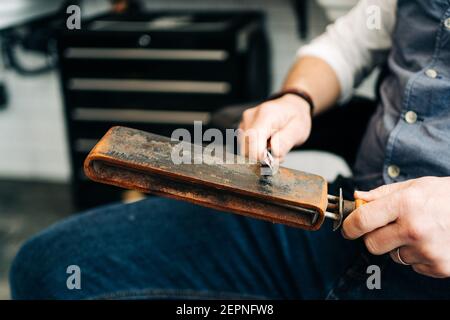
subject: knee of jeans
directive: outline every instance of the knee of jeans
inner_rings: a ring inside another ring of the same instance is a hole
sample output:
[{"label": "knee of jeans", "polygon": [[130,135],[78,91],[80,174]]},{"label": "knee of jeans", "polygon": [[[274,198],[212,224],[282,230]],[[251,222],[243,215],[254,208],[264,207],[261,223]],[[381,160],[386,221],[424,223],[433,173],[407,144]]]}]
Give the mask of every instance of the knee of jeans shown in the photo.
[{"label": "knee of jeans", "polygon": [[32,298],[32,294],[39,285],[36,283],[40,280],[33,277],[36,273],[34,267],[39,264],[35,260],[38,255],[35,249],[37,248],[36,242],[40,241],[36,238],[28,241],[22,246],[14,259],[10,270],[9,277],[11,296],[14,299],[21,299]]},{"label": "knee of jeans", "polygon": [[12,299],[44,299],[52,297],[52,286],[55,286],[56,282],[60,283],[65,275],[63,270],[60,277],[59,272],[55,272],[56,266],[59,265],[58,261],[63,251],[64,245],[59,239],[58,230],[47,230],[40,234],[35,236],[23,244],[13,261],[10,269],[9,276],[11,295]]}]

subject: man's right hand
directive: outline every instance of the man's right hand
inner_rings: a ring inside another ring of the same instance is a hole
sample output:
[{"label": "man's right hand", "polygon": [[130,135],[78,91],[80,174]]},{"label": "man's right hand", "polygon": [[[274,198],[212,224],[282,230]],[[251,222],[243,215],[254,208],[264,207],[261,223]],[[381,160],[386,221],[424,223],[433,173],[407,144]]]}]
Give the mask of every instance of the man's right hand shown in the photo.
[{"label": "man's right hand", "polygon": [[243,114],[241,122],[239,127],[242,131],[240,135],[240,150],[241,154],[246,156],[253,160],[262,160],[269,141],[272,155],[278,163],[283,161],[286,154],[295,146],[303,144],[309,136],[311,129],[311,120],[310,107],[308,103],[300,97],[293,94],[287,94],[278,99],[265,102],[253,108],[247,109]]}]

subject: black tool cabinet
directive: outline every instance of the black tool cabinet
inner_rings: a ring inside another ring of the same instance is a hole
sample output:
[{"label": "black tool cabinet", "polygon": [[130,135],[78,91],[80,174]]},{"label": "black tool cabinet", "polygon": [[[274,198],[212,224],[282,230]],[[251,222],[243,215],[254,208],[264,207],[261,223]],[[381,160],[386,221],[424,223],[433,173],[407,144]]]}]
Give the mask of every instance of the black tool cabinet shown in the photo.
[{"label": "black tool cabinet", "polygon": [[121,190],[88,181],[83,172],[83,161],[89,151],[103,134],[113,125],[123,125],[169,136],[175,128],[185,128],[192,130],[194,120],[201,120],[206,128],[212,112],[224,106],[260,100],[266,97],[269,91],[269,53],[264,24],[264,15],[259,12],[171,12],[150,12],[127,14],[105,14],[82,22],[81,30],[62,30],[58,38],[59,68],[64,101],[66,124],[68,133],[74,200],[79,209],[119,200]]}]

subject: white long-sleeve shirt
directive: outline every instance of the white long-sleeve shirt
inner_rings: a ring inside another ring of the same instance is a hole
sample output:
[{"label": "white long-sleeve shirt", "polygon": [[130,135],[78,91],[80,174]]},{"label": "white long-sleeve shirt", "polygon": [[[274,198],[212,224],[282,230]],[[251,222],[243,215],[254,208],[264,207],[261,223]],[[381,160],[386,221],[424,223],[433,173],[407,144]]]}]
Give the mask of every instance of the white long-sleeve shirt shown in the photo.
[{"label": "white long-sleeve shirt", "polygon": [[396,17],[397,0],[361,0],[349,13],[338,19],[335,23],[328,26],[325,33],[315,39],[309,44],[300,48],[297,56],[312,56],[321,58],[329,64],[335,72],[339,81],[341,89],[340,100],[345,102],[352,94],[353,90],[374,68],[385,60],[392,43],[392,33],[394,28]]}]

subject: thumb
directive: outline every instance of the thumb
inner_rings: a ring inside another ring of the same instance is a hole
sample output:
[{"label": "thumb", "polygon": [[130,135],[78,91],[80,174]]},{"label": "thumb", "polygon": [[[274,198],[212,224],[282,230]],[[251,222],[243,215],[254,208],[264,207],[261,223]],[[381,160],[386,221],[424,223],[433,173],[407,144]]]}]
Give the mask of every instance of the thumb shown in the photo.
[{"label": "thumb", "polygon": [[292,123],[288,123],[285,127],[273,134],[270,140],[270,145],[273,156],[280,159],[284,157],[296,144],[296,138],[297,134],[296,132],[297,128]]},{"label": "thumb", "polygon": [[384,197],[394,192],[404,189],[410,185],[411,181],[403,181],[405,182],[400,182],[391,184],[383,185],[379,187],[372,190],[366,192],[364,191],[355,191],[354,195],[355,199],[360,199],[368,202],[371,201]]}]

